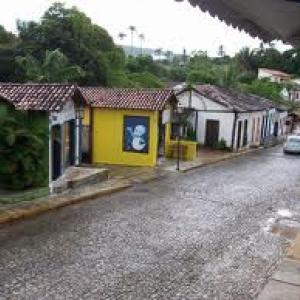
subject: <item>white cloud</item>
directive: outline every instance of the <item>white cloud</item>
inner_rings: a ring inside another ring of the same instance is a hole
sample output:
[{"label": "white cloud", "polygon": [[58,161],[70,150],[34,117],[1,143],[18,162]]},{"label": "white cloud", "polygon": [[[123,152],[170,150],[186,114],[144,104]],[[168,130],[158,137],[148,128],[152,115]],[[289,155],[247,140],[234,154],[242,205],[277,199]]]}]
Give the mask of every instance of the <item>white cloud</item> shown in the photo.
[{"label": "white cloud", "polygon": [[[198,9],[191,6],[186,2],[179,3],[172,0],[65,0],[64,2],[69,6],[75,5],[89,16],[93,22],[107,29],[118,43],[118,32],[128,32],[128,25],[135,25],[139,31],[145,34],[146,38],[145,47],[169,49],[178,52],[182,52],[184,47],[190,52],[193,50],[207,50],[210,55],[215,55],[219,45],[223,44],[227,53],[232,55],[244,46],[258,47],[260,40],[252,38],[247,34],[234,29],[202,12]],[[15,23],[16,19],[29,20],[38,20],[45,10],[55,1],[49,0],[10,0],[5,3],[5,9],[0,10],[0,23],[10,30],[16,31]],[[288,48],[281,43],[276,43],[277,47],[282,50]],[[130,44],[129,35],[127,39],[124,43]],[[137,38],[134,43],[138,44]]]}]

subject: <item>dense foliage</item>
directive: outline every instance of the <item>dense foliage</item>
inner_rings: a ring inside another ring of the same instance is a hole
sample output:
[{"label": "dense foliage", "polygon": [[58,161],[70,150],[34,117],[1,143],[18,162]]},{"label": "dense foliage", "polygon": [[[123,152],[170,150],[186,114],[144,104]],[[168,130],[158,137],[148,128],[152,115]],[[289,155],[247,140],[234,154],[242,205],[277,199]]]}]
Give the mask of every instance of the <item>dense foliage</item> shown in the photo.
[{"label": "dense foliage", "polygon": [[0,125],[1,129],[0,134],[0,179],[1,187],[13,189],[22,189],[37,186],[43,186],[47,182],[48,174],[48,122],[47,115],[19,112],[10,107],[5,104],[0,104]]},{"label": "dense foliage", "polygon": [[233,87],[275,98],[279,87],[274,84],[256,81],[258,68],[263,67],[277,69],[300,76],[300,50],[294,49],[281,53],[272,46],[266,47],[262,44],[258,49],[243,48],[236,56],[232,58],[226,55],[226,49],[220,45],[217,57],[209,57],[205,51],[194,51],[189,58],[186,54],[180,55],[175,55],[170,51],[165,52],[160,48],[156,50],[158,59],[154,60],[151,56],[143,55],[136,57],[126,57],[123,50],[116,45],[105,29],[92,23],[90,19],[75,7],[67,8],[62,3],[54,3],[44,14],[39,22],[31,21],[18,21],[18,36],[13,35],[0,26],[0,81],[65,82],[76,82],[82,85],[97,85],[117,87],[160,87],[170,82],[207,83]]},{"label": "dense foliage", "polygon": [[[18,21],[17,28],[19,32],[15,35],[6,31],[4,27],[0,25],[0,82],[65,82],[77,83],[81,85],[96,85],[116,87],[156,88],[165,86],[170,82],[186,82],[190,84],[206,83],[235,88],[244,91],[267,97],[277,102],[281,102],[279,94],[283,86],[264,80],[257,80],[257,69],[262,67],[282,70],[300,77],[300,49],[287,50],[282,54],[272,46],[266,47],[262,44],[259,49],[244,48],[234,57],[227,56],[224,47],[220,45],[217,57],[209,57],[205,51],[197,51],[187,57],[186,51],[181,55],[175,55],[170,51],[165,52],[160,48],[155,51],[156,59],[151,56],[143,55],[136,57],[126,56],[122,48],[118,47],[105,29],[92,23],[90,19],[75,7],[67,8],[62,3],[54,3],[44,14],[39,22],[31,21]],[[14,188],[23,188],[42,185],[47,177],[48,173],[47,134],[47,119],[40,115],[17,112],[2,105],[0,109],[0,181],[3,186]],[[195,132],[189,131],[189,135],[192,140]]]}]

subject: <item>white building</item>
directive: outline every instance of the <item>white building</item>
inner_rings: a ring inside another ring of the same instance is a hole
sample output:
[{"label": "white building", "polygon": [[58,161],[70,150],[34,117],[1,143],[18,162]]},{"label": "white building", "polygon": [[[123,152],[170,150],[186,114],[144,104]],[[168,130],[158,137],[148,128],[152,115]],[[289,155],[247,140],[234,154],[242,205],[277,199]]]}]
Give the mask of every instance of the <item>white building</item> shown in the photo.
[{"label": "white building", "polygon": [[236,150],[247,147],[260,145],[273,136],[281,136],[286,134],[286,129],[285,122],[287,115],[287,111],[280,111],[274,106],[273,102],[259,96],[239,93],[230,89],[218,87],[210,85],[200,85],[194,88],[186,88],[176,93],[179,101],[178,106],[190,110],[189,124],[196,132],[197,141],[201,144],[210,147],[214,147],[219,141],[225,141],[227,147]]},{"label": "white building", "polygon": [[268,79],[272,82],[279,83],[279,84],[283,83],[287,83],[291,81],[292,77],[292,75],[286,73],[278,70],[269,69],[263,68],[259,68],[258,71],[258,79]]},{"label": "white building", "polygon": [[289,93],[290,95],[290,101],[291,101],[297,104],[300,104],[300,87],[295,87],[291,89]]},{"label": "white building", "polygon": [[26,84],[0,83],[0,102],[2,98],[8,103],[14,106],[16,110],[31,112],[42,114],[49,126],[49,183],[50,191],[52,192],[55,180],[63,179],[68,168],[72,166],[79,165],[80,161],[81,147],[81,120],[83,108],[88,104],[77,87],[73,85],[61,84]]}]

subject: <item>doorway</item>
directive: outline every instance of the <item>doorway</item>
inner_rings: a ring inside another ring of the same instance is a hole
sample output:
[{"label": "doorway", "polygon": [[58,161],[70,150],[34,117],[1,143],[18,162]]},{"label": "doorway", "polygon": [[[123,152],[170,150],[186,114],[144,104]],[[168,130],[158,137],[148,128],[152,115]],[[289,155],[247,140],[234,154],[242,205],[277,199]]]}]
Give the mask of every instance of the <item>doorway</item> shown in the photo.
[{"label": "doorway", "polygon": [[163,157],[165,153],[165,139],[166,129],[165,124],[162,123],[162,112],[159,117],[159,123],[158,128],[159,132],[158,139],[158,157]]},{"label": "doorway", "polygon": [[240,121],[238,122],[238,126],[237,141],[237,149],[240,149],[241,147],[241,142],[242,126],[242,121]]},{"label": "doorway", "polygon": [[278,137],[279,125],[278,121],[276,121],[274,125],[274,136],[277,137]]},{"label": "doorway", "polygon": [[75,164],[75,120],[71,120],[64,123],[64,167],[65,169]]},{"label": "doorway", "polygon": [[243,146],[246,146],[248,143],[248,120],[244,120],[244,126],[243,141]]},{"label": "doorway", "polygon": [[207,120],[206,123],[206,134],[205,145],[208,147],[213,147],[218,143],[219,137],[219,133],[220,125],[219,121],[215,120]]},{"label": "doorway", "polygon": [[61,127],[60,125],[56,125],[52,127],[51,135],[52,134],[51,138],[52,140],[52,180],[55,180],[60,177],[62,173],[61,170],[61,152],[62,148],[61,137]]}]

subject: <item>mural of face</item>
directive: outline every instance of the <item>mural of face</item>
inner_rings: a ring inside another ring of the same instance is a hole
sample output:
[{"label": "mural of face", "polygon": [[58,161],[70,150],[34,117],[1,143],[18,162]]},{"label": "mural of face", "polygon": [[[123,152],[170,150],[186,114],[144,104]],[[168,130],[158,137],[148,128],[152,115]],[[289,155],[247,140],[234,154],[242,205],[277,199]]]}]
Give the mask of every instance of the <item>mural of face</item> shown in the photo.
[{"label": "mural of face", "polygon": [[141,125],[137,125],[134,130],[133,135],[135,137],[141,137],[146,133],[146,129],[145,126]]},{"label": "mural of face", "polygon": [[142,151],[145,147],[146,145],[145,140],[143,137],[146,132],[146,130],[145,126],[141,125],[137,125],[134,130],[133,134],[132,147],[137,151]]},{"label": "mural of face", "polygon": [[124,120],[125,131],[124,134],[125,134],[124,139],[124,147],[125,151],[130,151],[144,153],[148,153],[149,134],[149,120],[147,117],[133,116],[126,116]]}]

